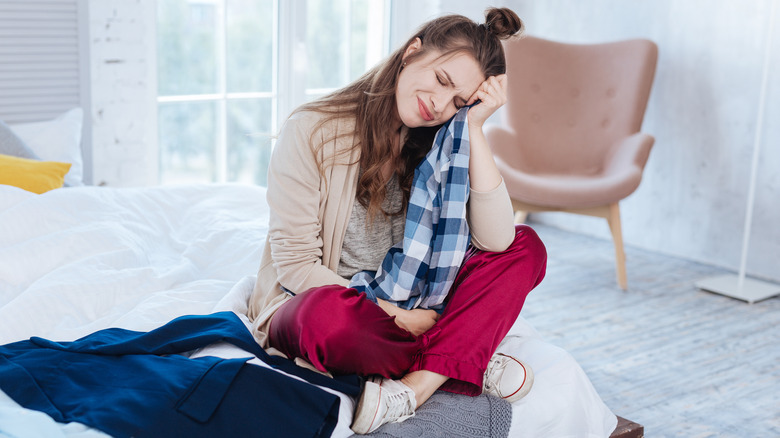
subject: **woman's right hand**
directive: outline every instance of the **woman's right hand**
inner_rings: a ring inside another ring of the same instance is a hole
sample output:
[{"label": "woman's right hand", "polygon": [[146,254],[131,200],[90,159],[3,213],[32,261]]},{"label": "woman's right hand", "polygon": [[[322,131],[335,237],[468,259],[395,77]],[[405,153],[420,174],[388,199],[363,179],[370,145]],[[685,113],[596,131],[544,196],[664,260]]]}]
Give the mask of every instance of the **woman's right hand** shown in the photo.
[{"label": "woman's right hand", "polygon": [[410,332],[416,336],[420,336],[431,328],[436,323],[440,316],[435,310],[417,308],[410,310],[400,309],[402,312],[396,316],[395,322],[400,327]]},{"label": "woman's right hand", "polygon": [[428,309],[416,309],[408,310],[400,308],[384,300],[378,299],[379,306],[390,316],[395,316],[395,323],[400,327],[410,332],[415,336],[419,336],[427,331],[436,323],[440,316],[436,311]]}]

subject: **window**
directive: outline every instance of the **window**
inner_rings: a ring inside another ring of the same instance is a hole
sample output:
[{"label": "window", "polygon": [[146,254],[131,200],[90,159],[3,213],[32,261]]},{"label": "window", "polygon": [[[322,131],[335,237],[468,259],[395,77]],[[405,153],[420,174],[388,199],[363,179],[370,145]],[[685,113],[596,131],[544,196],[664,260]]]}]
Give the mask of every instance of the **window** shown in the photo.
[{"label": "window", "polygon": [[200,182],[240,182],[265,185],[267,168],[274,136],[284,118],[298,105],[349,83],[381,60],[387,53],[387,25],[388,9],[385,0],[158,0],[158,108],[160,179],[161,183]]}]

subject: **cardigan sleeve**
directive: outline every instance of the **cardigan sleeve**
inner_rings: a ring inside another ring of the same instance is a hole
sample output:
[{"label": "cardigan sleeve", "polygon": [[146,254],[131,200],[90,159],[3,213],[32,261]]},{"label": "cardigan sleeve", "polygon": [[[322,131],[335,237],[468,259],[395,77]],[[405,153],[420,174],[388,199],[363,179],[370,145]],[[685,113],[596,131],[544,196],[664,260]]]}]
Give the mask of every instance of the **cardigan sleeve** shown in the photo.
[{"label": "cardigan sleeve", "polygon": [[323,248],[320,214],[321,188],[321,176],[312,144],[311,134],[318,119],[315,113],[295,113],[289,118],[283,127],[278,138],[269,164],[267,198],[270,209],[269,231],[268,236],[273,262],[281,285],[295,293],[303,292],[311,287],[333,284],[348,286],[349,282],[322,264]]},{"label": "cardigan sleeve", "polygon": [[495,189],[485,192],[470,190],[467,214],[473,245],[481,250],[492,252],[498,252],[506,250],[512,243],[515,236],[513,207],[503,179]]}]

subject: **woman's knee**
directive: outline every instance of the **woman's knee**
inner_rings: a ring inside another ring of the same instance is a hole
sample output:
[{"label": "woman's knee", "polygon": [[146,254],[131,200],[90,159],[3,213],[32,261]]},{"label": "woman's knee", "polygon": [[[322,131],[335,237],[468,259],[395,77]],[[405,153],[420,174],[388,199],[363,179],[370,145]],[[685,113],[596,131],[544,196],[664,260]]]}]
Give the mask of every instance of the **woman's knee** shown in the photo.
[{"label": "woman's knee", "polygon": [[519,262],[524,266],[527,272],[536,274],[536,278],[533,285],[535,288],[542,280],[546,272],[547,256],[546,247],[534,229],[525,224],[515,225],[515,239],[505,253],[511,257],[517,257]]},{"label": "woman's knee", "polygon": [[522,251],[531,258],[546,263],[547,255],[546,247],[534,229],[527,225],[523,224],[515,225],[515,238],[509,249],[506,251]]},{"label": "woman's knee", "polygon": [[[319,369],[341,374],[347,373],[392,375],[398,375],[410,367],[414,353],[419,350],[419,341],[413,336],[397,326],[392,318],[374,303],[365,298],[365,294],[339,286],[309,290],[293,298],[288,304],[295,304],[294,308],[279,310],[292,310],[295,316],[284,335],[292,343],[296,343],[298,347],[281,350],[290,356],[301,356]],[[285,324],[289,318],[285,316],[281,323]],[[271,326],[277,325],[276,315]]]},{"label": "woman's knee", "polygon": [[322,341],[336,341],[345,334],[354,330],[354,324],[356,320],[356,316],[360,311],[360,299],[362,299],[355,290],[336,285],[332,285],[309,289],[293,298],[291,302],[296,304],[292,310],[292,323],[299,335],[306,335],[315,336]]},{"label": "woman's knee", "polygon": [[273,317],[269,329],[270,344],[291,358],[300,357],[307,360],[320,370],[325,370],[324,362],[330,350],[349,348],[349,334],[355,332],[355,304],[349,297],[357,296],[357,292],[343,287],[334,285],[314,288],[298,294],[280,307]]}]

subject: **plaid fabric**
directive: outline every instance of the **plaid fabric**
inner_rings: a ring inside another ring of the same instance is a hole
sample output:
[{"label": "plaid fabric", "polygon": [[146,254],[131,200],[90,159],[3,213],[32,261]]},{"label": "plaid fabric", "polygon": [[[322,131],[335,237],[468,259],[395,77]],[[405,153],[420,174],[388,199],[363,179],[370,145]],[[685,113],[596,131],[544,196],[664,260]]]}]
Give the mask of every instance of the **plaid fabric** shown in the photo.
[{"label": "plaid fabric", "polygon": [[363,271],[352,276],[350,286],[366,294],[373,302],[380,298],[405,309],[421,308],[443,310],[444,301],[454,281],[469,244],[470,236],[466,218],[466,206],[469,194],[468,168],[469,164],[469,141],[466,115],[468,108],[463,108],[437,132],[432,148],[415,172],[405,224],[404,239],[389,250],[377,272]]}]

